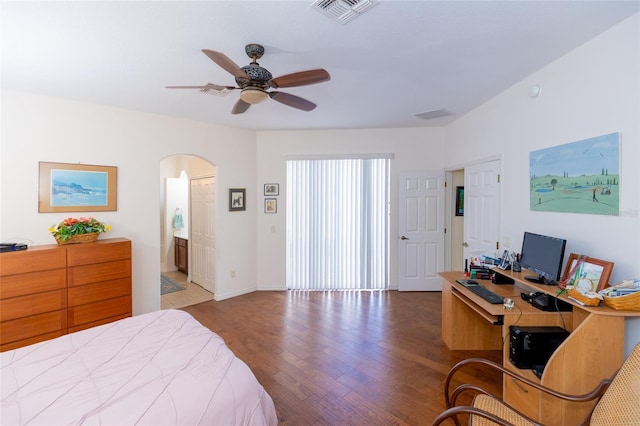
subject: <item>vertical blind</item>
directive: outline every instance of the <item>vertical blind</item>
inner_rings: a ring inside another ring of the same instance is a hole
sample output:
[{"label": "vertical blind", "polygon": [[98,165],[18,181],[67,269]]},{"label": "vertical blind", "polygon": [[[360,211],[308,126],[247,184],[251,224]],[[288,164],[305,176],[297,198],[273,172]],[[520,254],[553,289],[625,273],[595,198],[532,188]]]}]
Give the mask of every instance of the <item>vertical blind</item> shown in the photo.
[{"label": "vertical blind", "polygon": [[318,290],[323,289],[386,289],[388,285],[388,267],[389,223],[388,211],[389,191],[389,158],[375,158],[357,159],[343,159],[287,160],[287,288],[292,289]]}]

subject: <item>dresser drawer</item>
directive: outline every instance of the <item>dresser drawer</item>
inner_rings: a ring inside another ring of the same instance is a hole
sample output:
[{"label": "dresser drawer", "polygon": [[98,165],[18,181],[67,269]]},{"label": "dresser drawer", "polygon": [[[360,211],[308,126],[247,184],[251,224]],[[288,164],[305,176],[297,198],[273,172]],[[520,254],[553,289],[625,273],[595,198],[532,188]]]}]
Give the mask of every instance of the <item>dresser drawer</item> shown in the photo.
[{"label": "dresser drawer", "polygon": [[105,240],[99,240],[95,243],[87,244],[70,245],[67,249],[67,266],[71,267],[76,266],[99,263],[100,262],[108,262],[116,260],[129,259],[131,255],[131,242],[128,240],[107,239]]},{"label": "dresser drawer", "polygon": [[65,329],[49,333],[47,333],[33,337],[5,344],[3,340],[0,346],[0,352],[15,349],[48,340],[67,334],[67,330]]},{"label": "dresser drawer", "polygon": [[0,299],[4,299],[31,294],[66,288],[66,268],[53,270],[28,273],[16,275],[4,276],[0,279]]},{"label": "dresser drawer", "polygon": [[94,283],[124,278],[131,276],[131,260],[124,260],[81,266],[77,266],[72,268],[68,268],[67,273],[67,282],[69,287]]},{"label": "dresser drawer", "polygon": [[68,292],[68,303],[70,307],[86,304],[116,297],[130,295],[131,293],[131,281],[129,277],[120,279],[85,285],[69,287]]},{"label": "dresser drawer", "polygon": [[94,322],[83,324],[69,328],[67,332],[71,333],[98,326],[116,321],[124,318],[131,317],[131,313],[127,314],[124,314],[102,319]]},{"label": "dresser drawer", "polygon": [[30,294],[0,301],[0,321],[7,321],[32,315],[64,309],[67,303],[67,291],[64,289],[40,293]]},{"label": "dresser drawer", "polygon": [[35,315],[28,317],[2,322],[1,327],[0,340],[3,345],[21,340],[56,332],[62,330],[62,334],[66,333],[67,323],[67,311],[63,309],[58,311]]},{"label": "dresser drawer", "polygon": [[131,316],[131,296],[129,295],[78,306],[68,306],[68,325],[70,329],[79,325],[99,321],[106,318],[114,317],[120,315]]},{"label": "dresser drawer", "polygon": [[11,252],[0,253],[0,276],[4,276],[51,269],[66,268],[66,251],[63,247],[49,246],[38,246],[40,247],[30,248],[26,250]]}]

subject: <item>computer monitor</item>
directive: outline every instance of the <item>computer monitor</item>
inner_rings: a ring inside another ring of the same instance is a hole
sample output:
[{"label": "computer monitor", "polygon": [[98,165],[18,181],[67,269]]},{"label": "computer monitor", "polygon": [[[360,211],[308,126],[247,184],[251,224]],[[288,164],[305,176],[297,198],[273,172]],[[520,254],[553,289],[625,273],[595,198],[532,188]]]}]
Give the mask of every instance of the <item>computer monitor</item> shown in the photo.
[{"label": "computer monitor", "polygon": [[525,231],[522,246],[520,263],[522,267],[535,272],[538,276],[525,276],[524,278],[530,281],[541,284],[555,285],[560,278],[561,270],[563,262],[566,240],[560,238],[541,235]]}]

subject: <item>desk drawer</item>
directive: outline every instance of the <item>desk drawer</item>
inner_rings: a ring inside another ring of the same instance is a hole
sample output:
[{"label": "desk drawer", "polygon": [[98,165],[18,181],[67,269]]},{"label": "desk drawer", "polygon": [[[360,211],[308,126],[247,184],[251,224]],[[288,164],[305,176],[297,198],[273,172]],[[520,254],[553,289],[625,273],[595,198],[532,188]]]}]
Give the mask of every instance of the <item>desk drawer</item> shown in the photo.
[{"label": "desk drawer", "polygon": [[535,420],[539,421],[540,392],[532,387],[505,375],[503,392],[505,402],[527,416]]}]

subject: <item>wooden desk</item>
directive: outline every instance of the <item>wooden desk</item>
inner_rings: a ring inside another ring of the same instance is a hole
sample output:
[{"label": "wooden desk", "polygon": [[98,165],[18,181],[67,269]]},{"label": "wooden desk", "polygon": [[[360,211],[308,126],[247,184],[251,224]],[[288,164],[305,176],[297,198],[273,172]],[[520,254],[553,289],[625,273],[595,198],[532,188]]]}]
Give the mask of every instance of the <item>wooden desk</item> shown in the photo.
[{"label": "wooden desk", "polygon": [[[439,274],[443,280],[442,307],[442,339],[451,350],[503,350],[503,366],[554,390],[571,394],[581,394],[591,391],[602,379],[610,377],[624,362],[624,317],[629,316],[640,316],[640,312],[614,310],[607,307],[585,307],[569,300],[564,296],[559,297],[573,305],[573,312],[542,312],[521,299],[520,294],[524,292],[540,291],[555,296],[559,289],[555,286],[548,286],[532,283],[524,279],[524,275],[536,275],[526,270],[519,273],[499,271],[504,275],[514,279],[516,285],[496,285],[487,280],[476,280],[499,296],[511,298],[515,303],[514,310],[507,310],[501,305],[492,305],[459,284],[456,279],[464,278],[463,272],[444,272]],[[530,370],[517,369],[509,360],[509,325],[530,326],[560,326],[572,332],[550,358],[540,379]],[[503,393],[505,401],[520,411],[544,424],[551,425],[578,424],[590,410],[592,403],[581,404],[561,402],[505,376],[503,380]]]}]

